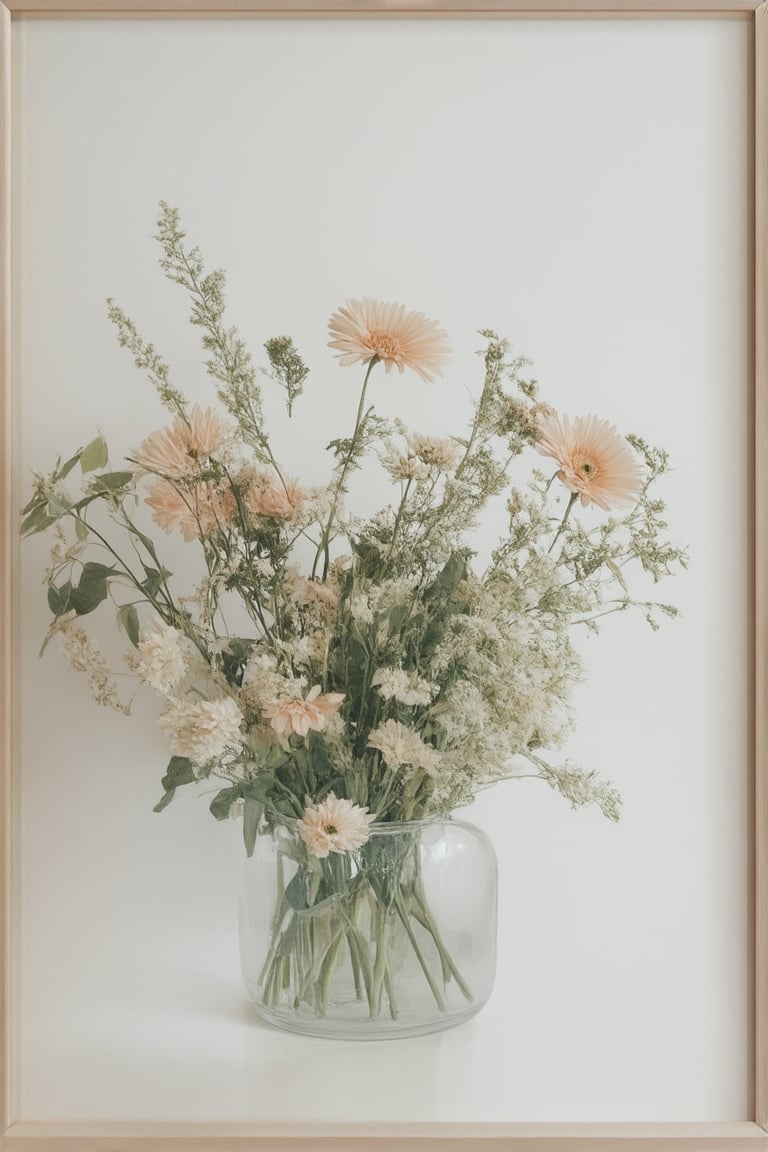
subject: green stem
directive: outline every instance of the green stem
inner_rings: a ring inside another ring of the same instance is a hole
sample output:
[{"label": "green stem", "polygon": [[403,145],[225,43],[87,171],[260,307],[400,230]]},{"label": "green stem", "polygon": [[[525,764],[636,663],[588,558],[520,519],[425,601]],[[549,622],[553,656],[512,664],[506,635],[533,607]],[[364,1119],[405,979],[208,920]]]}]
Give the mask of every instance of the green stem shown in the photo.
[{"label": "green stem", "polygon": [[548,553],[552,551],[556,543],[565,527],[573,506],[578,497],[578,492],[571,492],[569,502],[562,520],[548,550]]},{"label": "green stem", "polygon": [[400,918],[421,967],[440,1011],[444,1012],[447,1008],[445,1000],[437,984],[416,938],[409,920],[408,914],[402,905],[401,899],[397,897],[393,903]]},{"label": "green stem", "polygon": [[326,578],[330,561],[329,550],[332,528],[341,494],[344,489],[344,484],[354,452],[360,427],[363,417],[365,400],[368,383],[373,368],[380,358],[375,354],[369,363],[362,387],[354,428],[340,476],[335,488],[334,498],[331,508],[313,564],[311,576],[315,578],[320,555],[324,554],[324,562],[323,579]]},{"label": "green stem", "polygon": [[414,893],[419,909],[419,913],[413,913],[419,921],[431,935],[439,952],[444,968],[448,969],[466,999],[471,1002],[473,998],[471,991],[456,966],[444,942],[430,911],[424,895],[419,886],[415,886]]}]

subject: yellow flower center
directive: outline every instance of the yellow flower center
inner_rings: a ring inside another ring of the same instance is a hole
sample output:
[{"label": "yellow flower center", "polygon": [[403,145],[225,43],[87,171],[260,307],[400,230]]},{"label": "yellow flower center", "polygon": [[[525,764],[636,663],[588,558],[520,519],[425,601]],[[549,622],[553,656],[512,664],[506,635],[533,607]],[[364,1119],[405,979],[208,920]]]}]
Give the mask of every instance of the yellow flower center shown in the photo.
[{"label": "yellow flower center", "polygon": [[583,475],[585,479],[594,480],[598,472],[598,467],[595,461],[588,457],[585,457],[580,460],[574,461],[575,467],[575,471]]},{"label": "yellow flower center", "polygon": [[400,359],[402,351],[400,341],[388,332],[374,329],[369,331],[368,336],[368,345],[372,350],[381,360],[385,361],[389,360],[396,361]]},{"label": "yellow flower center", "polygon": [[327,834],[332,835],[339,833],[337,827],[332,824],[327,824],[325,830]]}]

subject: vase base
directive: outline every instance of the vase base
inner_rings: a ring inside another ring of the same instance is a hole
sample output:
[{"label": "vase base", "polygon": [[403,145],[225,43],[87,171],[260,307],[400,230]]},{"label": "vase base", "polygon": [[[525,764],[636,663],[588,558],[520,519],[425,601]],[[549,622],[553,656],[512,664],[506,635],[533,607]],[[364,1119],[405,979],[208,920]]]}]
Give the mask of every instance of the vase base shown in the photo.
[{"label": "vase base", "polygon": [[429,1019],[415,1020],[383,1018],[331,1019],[298,1012],[275,1012],[256,1002],[254,1006],[260,1018],[269,1024],[284,1031],[311,1037],[349,1041],[373,1041],[406,1039],[443,1031],[465,1023],[477,1014],[484,1005],[485,1001],[471,1004],[461,1011],[449,1012]]}]

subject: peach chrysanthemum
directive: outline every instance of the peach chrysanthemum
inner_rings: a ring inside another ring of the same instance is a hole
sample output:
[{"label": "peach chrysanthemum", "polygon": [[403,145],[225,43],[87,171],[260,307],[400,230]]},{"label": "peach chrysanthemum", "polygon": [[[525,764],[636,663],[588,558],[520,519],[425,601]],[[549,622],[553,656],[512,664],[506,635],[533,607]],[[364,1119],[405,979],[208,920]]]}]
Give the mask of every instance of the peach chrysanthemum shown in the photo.
[{"label": "peach chrysanthemum", "polygon": [[306,494],[295,480],[287,478],[284,483],[277,477],[265,471],[249,469],[238,476],[238,483],[244,485],[244,501],[251,515],[269,517],[294,523],[300,515]]},{"label": "peach chrysanthemum", "polygon": [[643,482],[642,469],[628,442],[613,425],[592,415],[570,419],[554,414],[538,419],[538,452],[555,459],[560,466],[557,476],[570,491],[579,495],[582,505],[593,503],[607,511],[615,504],[632,504],[639,498]]},{"label": "peach chrysanthemum", "polygon": [[288,697],[266,701],[262,707],[263,713],[270,721],[272,727],[279,736],[286,738],[293,733],[305,737],[310,730],[321,732],[326,726],[328,721],[334,716],[345,698],[345,694],[337,693],[321,694],[320,685],[315,685],[304,699]]},{"label": "peach chrysanthemum", "polygon": [[158,480],[151,486],[145,502],[152,508],[154,521],[167,532],[180,530],[185,541],[189,542],[201,536],[208,536],[218,528],[231,522],[236,512],[235,498],[230,487],[219,488],[208,482],[203,482],[192,487],[188,490],[180,490],[166,480]]},{"label": "peach chrysanthemum", "polygon": [[368,808],[359,806],[344,798],[337,798],[332,791],[321,803],[305,808],[302,819],[297,822],[297,829],[310,854],[325,859],[331,852],[341,853],[358,849],[368,841],[370,834],[369,826],[376,816],[368,814]]},{"label": "peach chrysanthemum", "polygon": [[171,425],[154,432],[145,439],[135,455],[135,460],[139,467],[140,474],[155,473],[174,479],[182,479],[195,471],[224,446],[228,437],[227,427],[215,411],[209,408],[202,410],[199,405],[193,405],[188,411],[186,420],[178,416]]},{"label": "peach chrysanthemum", "polygon": [[426,382],[431,382],[436,375],[441,375],[444,363],[450,355],[446,334],[435,321],[418,312],[409,311],[401,304],[379,301],[366,297],[361,300],[351,299],[333,315],[328,326],[332,339],[328,345],[339,351],[341,365],[348,365],[358,362],[366,364],[376,357],[383,362],[387,373],[391,372],[393,364],[402,374],[406,367],[412,369]]}]

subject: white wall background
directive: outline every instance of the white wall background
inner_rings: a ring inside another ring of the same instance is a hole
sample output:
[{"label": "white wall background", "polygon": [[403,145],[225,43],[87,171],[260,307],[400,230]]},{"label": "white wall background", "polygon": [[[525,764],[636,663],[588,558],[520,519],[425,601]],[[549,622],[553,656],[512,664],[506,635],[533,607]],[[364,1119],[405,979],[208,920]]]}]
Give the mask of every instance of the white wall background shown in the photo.
[{"label": "white wall background", "polygon": [[626,804],[618,827],[591,811],[576,813],[543,785],[528,781],[494,788],[472,810],[497,845],[501,869],[499,981],[490,1005],[470,1024],[442,1035],[375,1046],[306,1040],[261,1026],[239,984],[235,921],[238,827],[215,825],[202,798],[180,797],[162,816],[152,815],[167,754],[149,698],[137,701],[133,720],[99,711],[58,652],[36,659],[49,620],[41,580],[46,544],[24,544],[20,582],[22,881],[19,1080],[22,1117],[224,1120],[725,1120],[747,1116],[747,411],[746,22],[160,22],[25,21],[19,28],[19,491],[26,500],[29,476],[104,429],[115,463],[165,417],[150,387],[115,343],[103,300],[113,294],[172,363],[175,383],[204,403],[213,398],[180,290],[163,280],[152,235],[160,198],[179,206],[190,237],[228,274],[232,318],[257,354],[267,337],[290,331],[315,371],[293,426],[274,418],[283,457],[304,480],[323,478],[325,441],[350,426],[359,380],[325,349],[327,317],[349,295],[397,299],[442,321],[457,353],[446,381],[426,387],[414,375],[377,380],[376,403],[423,431],[459,431],[480,381],[477,327],[495,326],[532,358],[546,398],[567,412],[595,412],[670,449],[675,469],[664,485],[674,539],[689,543],[690,572],[661,590],[685,615],[654,635],[640,619],[618,618],[584,646],[591,677],[578,693],[579,725],[567,753],[617,782]]}]

